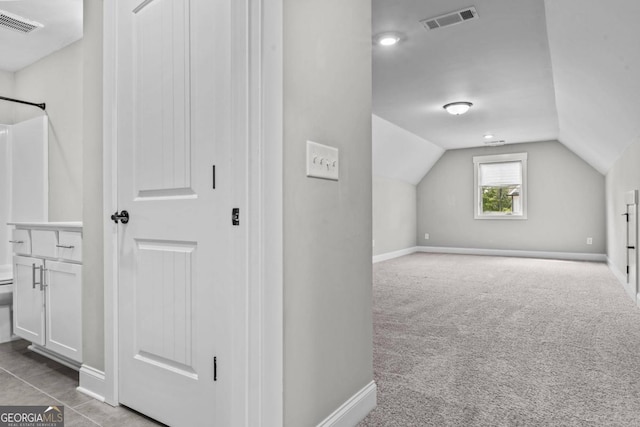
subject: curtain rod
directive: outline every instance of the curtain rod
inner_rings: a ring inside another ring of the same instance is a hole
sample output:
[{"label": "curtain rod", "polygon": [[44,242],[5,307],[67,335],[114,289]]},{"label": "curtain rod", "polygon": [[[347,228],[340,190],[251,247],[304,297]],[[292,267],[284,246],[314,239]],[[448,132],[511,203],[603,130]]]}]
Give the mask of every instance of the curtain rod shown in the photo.
[{"label": "curtain rod", "polygon": [[45,111],[46,105],[47,104],[43,103],[37,104],[38,103],[33,103],[21,100],[0,96],[0,100],[2,100],[19,103],[34,106],[39,108]]}]

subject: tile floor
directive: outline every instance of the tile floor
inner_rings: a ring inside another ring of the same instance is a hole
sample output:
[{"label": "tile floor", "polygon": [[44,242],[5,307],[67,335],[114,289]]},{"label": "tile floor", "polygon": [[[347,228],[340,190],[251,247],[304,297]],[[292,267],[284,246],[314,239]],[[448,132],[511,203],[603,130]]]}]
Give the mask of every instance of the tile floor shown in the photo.
[{"label": "tile floor", "polygon": [[78,384],[78,372],[61,365],[47,358],[32,352],[27,348],[30,343],[23,340],[0,344],[0,405],[63,405],[65,414],[65,427],[93,427],[97,426],[112,427],[149,427],[162,425],[125,407],[113,407],[76,391]]}]

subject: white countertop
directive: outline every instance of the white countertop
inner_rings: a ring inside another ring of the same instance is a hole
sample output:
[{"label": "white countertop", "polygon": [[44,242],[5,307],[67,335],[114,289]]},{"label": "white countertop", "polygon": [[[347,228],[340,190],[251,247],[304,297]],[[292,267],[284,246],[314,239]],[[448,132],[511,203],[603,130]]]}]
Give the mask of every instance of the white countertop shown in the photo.
[{"label": "white countertop", "polygon": [[49,229],[68,229],[81,230],[83,225],[82,221],[77,221],[73,222],[10,222],[6,224],[19,228],[26,228]]}]

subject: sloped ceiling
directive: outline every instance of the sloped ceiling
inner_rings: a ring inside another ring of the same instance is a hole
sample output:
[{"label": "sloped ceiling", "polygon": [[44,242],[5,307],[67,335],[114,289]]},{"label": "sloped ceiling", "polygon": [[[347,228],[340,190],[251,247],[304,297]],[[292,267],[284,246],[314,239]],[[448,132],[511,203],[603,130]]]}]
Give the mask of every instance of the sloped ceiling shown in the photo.
[{"label": "sloped ceiling", "polygon": [[372,165],[376,175],[399,180],[415,185],[419,183],[426,174],[446,150],[415,135],[385,120],[373,115],[372,120]]},{"label": "sloped ceiling", "polygon": [[640,140],[640,23],[640,2],[636,0],[619,0],[612,2],[593,0],[546,0],[547,24],[559,125],[559,140],[602,173],[606,173],[628,145]]},{"label": "sloped ceiling", "polygon": [[0,28],[0,70],[15,72],[60,49],[82,38],[83,32],[82,20],[83,16],[82,0],[16,0],[14,1],[0,1],[0,10],[43,24],[44,26],[29,33],[25,34],[4,28]]},{"label": "sloped ceiling", "polygon": [[[640,16],[640,3],[635,0],[619,0],[614,3],[595,0],[518,0],[476,0],[472,2],[453,0],[373,0],[373,34],[398,30],[404,39],[394,48],[373,47],[374,114],[446,150],[485,145],[483,135],[489,133],[497,140],[515,143],[557,139],[602,173],[606,173],[627,146],[640,138],[640,47],[640,26],[635,22]],[[420,20],[472,6],[476,7],[480,18],[429,32],[420,25]],[[441,106],[452,101],[471,101],[474,105],[467,115],[452,116],[445,113]],[[419,156],[409,156],[412,162],[420,162]]]}]

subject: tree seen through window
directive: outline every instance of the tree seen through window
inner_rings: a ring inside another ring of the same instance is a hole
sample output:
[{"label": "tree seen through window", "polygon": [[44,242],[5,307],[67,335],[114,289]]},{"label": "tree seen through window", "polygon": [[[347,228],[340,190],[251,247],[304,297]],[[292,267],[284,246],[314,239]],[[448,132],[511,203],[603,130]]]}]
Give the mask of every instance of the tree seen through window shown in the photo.
[{"label": "tree seen through window", "polygon": [[517,203],[514,204],[514,198],[518,198],[520,193],[519,186],[495,187],[486,187],[482,187],[482,209],[484,213],[514,213],[514,209],[517,205]]}]

